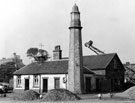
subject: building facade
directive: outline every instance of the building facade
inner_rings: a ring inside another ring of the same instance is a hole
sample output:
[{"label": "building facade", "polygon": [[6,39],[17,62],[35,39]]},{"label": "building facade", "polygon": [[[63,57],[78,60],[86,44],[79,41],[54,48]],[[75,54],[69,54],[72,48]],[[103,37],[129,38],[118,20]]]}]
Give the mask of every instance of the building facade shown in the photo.
[{"label": "building facade", "polygon": [[[52,61],[47,61],[43,63],[37,63],[37,62],[27,65],[20,69],[15,72],[14,73],[14,91],[17,92],[21,92],[27,90],[34,90],[41,93],[44,92],[46,92],[52,89],[63,88],[68,89],[68,83],[69,81],[68,76],[69,76],[68,71],[68,65],[69,59],[64,59],[56,57],[54,57],[58,59],[56,61],[55,59]],[[106,92],[115,91],[121,90],[124,83],[124,68],[119,58],[116,53],[110,53],[112,54],[97,55],[87,56],[83,56],[83,71],[84,91],[83,93],[102,92]],[[59,56],[60,55],[55,55],[55,56]],[[59,50],[58,53],[59,54]]]},{"label": "building facade", "polygon": [[106,91],[110,92],[110,90],[113,91],[119,89],[123,85],[124,81],[124,68],[117,54],[115,53],[99,55],[87,56],[83,56],[82,49],[82,41],[81,32],[82,26],[81,28],[80,13],[77,5],[75,4],[73,7],[71,14],[71,24],[69,28],[70,29],[70,33],[69,54],[69,58],[63,59],[62,56],[62,51],[60,47],[61,46],[56,46],[54,50],[53,51],[53,60],[51,61],[46,61],[41,63],[39,62],[32,63],[23,67],[15,72],[14,73],[14,90],[15,92],[19,92],[31,89],[41,93],[46,92],[52,89],[63,88],[67,89],[74,93],[80,94],[82,93],[101,92]]}]

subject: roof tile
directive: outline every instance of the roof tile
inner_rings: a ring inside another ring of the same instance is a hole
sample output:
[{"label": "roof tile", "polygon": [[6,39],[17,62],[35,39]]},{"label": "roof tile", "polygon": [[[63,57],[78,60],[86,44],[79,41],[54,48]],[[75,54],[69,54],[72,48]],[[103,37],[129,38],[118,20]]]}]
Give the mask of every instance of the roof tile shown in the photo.
[{"label": "roof tile", "polygon": [[[25,66],[18,70],[13,73],[15,74],[26,74],[24,75],[30,74],[28,75],[33,74],[64,74],[68,73],[68,59],[66,60],[50,61],[49,61],[42,63],[32,63],[26,66]],[[84,68],[84,72],[87,73],[95,74],[98,72],[92,72],[92,70],[97,69],[105,69],[110,62],[116,54],[117,53],[113,53],[111,54],[98,55],[88,56],[84,56],[83,58]],[[85,69],[87,68],[90,70]]]}]

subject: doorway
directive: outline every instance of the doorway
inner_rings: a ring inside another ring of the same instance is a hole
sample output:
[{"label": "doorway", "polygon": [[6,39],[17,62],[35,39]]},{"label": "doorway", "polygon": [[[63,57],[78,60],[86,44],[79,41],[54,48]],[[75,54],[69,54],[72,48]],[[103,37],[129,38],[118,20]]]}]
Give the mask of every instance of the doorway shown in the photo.
[{"label": "doorway", "polygon": [[99,78],[96,78],[96,92],[101,92],[102,90],[101,91],[102,86],[101,81],[103,79]]},{"label": "doorway", "polygon": [[54,78],[54,85],[55,89],[59,89],[60,87],[60,78]]},{"label": "doorway", "polygon": [[86,93],[90,93],[91,89],[91,77],[85,77],[86,85]]},{"label": "doorway", "polygon": [[29,79],[25,79],[25,90],[29,90]]},{"label": "doorway", "polygon": [[48,79],[43,79],[43,92],[47,92],[48,90]]}]

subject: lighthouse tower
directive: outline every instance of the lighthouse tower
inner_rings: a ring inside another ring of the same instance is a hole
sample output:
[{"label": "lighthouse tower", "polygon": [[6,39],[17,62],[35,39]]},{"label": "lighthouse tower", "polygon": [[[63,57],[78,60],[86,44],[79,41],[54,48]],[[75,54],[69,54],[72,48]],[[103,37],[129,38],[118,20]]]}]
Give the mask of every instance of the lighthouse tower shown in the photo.
[{"label": "lighthouse tower", "polygon": [[82,26],[81,28],[80,13],[77,5],[75,4],[72,9],[71,16],[71,21],[69,29],[70,31],[70,35],[69,52],[69,56],[68,73],[68,90],[69,90],[74,93],[81,94],[83,91],[84,82],[83,71],[83,65],[82,48],[82,41],[81,32]]}]

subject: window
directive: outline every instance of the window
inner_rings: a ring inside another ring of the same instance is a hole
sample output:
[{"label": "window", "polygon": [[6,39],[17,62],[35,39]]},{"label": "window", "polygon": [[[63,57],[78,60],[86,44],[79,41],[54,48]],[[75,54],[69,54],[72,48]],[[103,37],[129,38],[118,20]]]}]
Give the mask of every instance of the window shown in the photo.
[{"label": "window", "polygon": [[17,76],[17,87],[20,87],[21,85],[21,76]]},{"label": "window", "polygon": [[34,86],[38,86],[38,81],[39,83],[38,76],[39,75],[34,75],[34,79],[33,77],[34,82]]},{"label": "window", "polygon": [[60,78],[54,78],[54,85],[55,89],[59,89],[60,87]]}]

